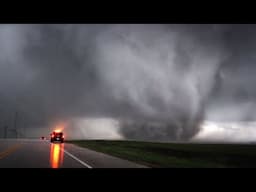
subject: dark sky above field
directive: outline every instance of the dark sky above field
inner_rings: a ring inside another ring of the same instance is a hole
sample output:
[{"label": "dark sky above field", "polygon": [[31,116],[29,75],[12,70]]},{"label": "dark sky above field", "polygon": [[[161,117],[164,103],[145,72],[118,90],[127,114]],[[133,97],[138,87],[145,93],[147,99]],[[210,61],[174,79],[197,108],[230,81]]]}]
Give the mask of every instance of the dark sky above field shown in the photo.
[{"label": "dark sky above field", "polygon": [[13,129],[14,125],[15,112],[18,112],[19,127],[27,127],[34,130],[47,127],[60,121],[73,121],[77,118],[110,118],[119,121],[117,132],[125,139],[177,140],[190,139],[200,132],[200,123],[205,120],[218,121],[256,121],[255,109],[256,93],[255,83],[256,79],[256,25],[203,24],[199,25],[187,24],[177,25],[129,24],[73,24],[7,25],[1,24],[0,32],[0,131],[6,125]]}]

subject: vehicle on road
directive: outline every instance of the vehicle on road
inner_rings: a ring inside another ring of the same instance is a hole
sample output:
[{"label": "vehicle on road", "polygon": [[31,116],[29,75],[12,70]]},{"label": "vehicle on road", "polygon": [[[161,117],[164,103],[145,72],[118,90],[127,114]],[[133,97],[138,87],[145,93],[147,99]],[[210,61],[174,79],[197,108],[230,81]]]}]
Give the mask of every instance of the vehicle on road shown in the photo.
[{"label": "vehicle on road", "polygon": [[51,142],[59,142],[63,143],[64,141],[64,136],[63,132],[59,131],[54,131],[49,135],[51,136],[50,141]]},{"label": "vehicle on road", "polygon": [[43,136],[40,138],[43,140],[47,139]]}]

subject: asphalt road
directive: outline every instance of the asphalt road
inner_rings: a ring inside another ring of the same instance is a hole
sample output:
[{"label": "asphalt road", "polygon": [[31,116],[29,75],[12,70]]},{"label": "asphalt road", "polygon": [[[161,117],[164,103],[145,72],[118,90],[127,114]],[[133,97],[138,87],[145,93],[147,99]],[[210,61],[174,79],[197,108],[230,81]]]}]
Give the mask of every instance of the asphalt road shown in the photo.
[{"label": "asphalt road", "polygon": [[114,157],[101,153],[97,152],[84,148],[79,147],[72,144],[62,143],[55,143],[53,144],[46,140],[18,139],[0,139],[0,168],[144,168],[146,167],[129,161]]}]

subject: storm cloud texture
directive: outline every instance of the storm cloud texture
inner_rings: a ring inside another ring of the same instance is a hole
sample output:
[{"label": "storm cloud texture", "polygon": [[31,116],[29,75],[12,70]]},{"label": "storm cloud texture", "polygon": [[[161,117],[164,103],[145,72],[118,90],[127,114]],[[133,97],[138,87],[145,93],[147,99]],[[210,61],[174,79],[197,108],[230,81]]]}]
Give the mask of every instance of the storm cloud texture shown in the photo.
[{"label": "storm cloud texture", "polygon": [[43,128],[48,130],[50,126],[59,122],[69,122],[69,128],[76,131],[75,119],[92,118],[110,118],[118,122],[116,132],[126,139],[155,140],[188,140],[197,134],[200,130],[200,124],[204,119],[225,120],[256,120],[255,110],[256,92],[255,86],[256,56],[256,25],[179,24],[175,25],[145,24],[50,24],[24,25],[0,25],[0,124],[2,131],[5,124],[12,129],[15,112],[19,114],[19,127],[25,127],[35,130]]}]

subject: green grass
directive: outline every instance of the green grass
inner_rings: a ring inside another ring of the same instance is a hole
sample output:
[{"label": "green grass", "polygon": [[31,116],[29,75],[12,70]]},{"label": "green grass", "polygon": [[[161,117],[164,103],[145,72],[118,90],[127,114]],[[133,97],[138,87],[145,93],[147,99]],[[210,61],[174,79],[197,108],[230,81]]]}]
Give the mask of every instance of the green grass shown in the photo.
[{"label": "green grass", "polygon": [[236,144],[184,144],[143,142],[135,141],[119,141],[97,140],[76,140],[67,142],[75,144],[79,146],[88,148],[96,151],[101,152],[132,161],[149,166],[149,167],[164,168],[172,167],[177,168],[190,168],[199,167],[212,168],[219,167],[217,168],[231,167],[256,167],[256,145]]}]

